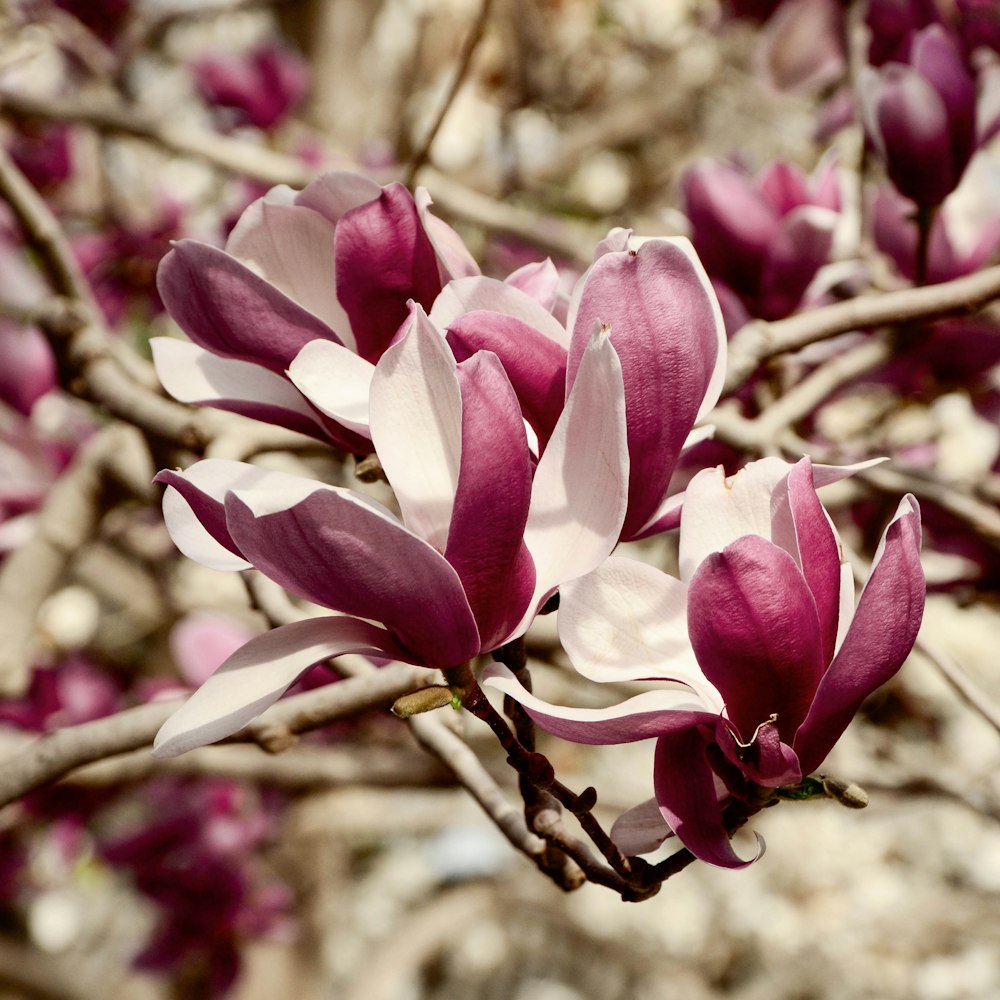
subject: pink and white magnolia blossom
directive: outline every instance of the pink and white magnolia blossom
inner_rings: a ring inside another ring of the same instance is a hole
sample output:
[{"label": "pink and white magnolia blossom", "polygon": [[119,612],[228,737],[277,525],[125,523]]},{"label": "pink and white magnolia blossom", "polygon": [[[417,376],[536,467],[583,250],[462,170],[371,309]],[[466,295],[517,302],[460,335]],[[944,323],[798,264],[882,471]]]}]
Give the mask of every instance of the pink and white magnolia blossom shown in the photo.
[{"label": "pink and white magnolia blossom", "polygon": [[254,639],[232,656],[161,729],[154,747],[161,756],[176,754],[235,732],[271,704],[309,667],[347,651],[383,656],[434,667],[457,666],[524,633],[539,608],[561,583],[594,570],[616,545],[626,510],[628,470],[622,367],[607,332],[596,330],[579,360],[575,381],[543,454],[535,465],[517,397],[496,355],[480,351],[458,364],[440,335],[418,308],[412,326],[380,359],[371,382],[371,436],[402,513],[402,521],[371,498],[353,491],[232,461],[204,460],[183,472],[163,472],[165,520],[175,542],[185,554],[212,568],[237,570],[255,567],[296,595],[339,613],[287,625]]},{"label": "pink and white magnolia blossom", "polygon": [[[180,240],[161,262],[157,287],[167,310],[192,341],[154,337],[152,346],[157,372],[166,390],[178,400],[228,410],[296,430],[356,453],[372,450],[366,410],[373,367],[407,318],[410,299],[428,308],[449,279],[478,273],[478,267],[453,229],[429,213],[430,198],[422,188],[413,196],[398,182],[384,187],[367,178],[342,171],[322,175],[298,193],[283,184],[248,206],[222,249],[194,240]],[[335,409],[318,412],[285,373],[303,347],[315,341],[327,343],[326,366],[316,375],[327,381],[338,398]]]},{"label": "pink and white magnolia blossom", "polygon": [[920,523],[916,499],[906,495],[883,535],[867,582],[855,609],[853,574],[843,561],[838,536],[815,490],[855,471],[812,465],[807,457],[792,466],[774,457],[752,463],[727,480],[721,467],[697,473],[685,493],[680,532],[680,580],[645,564],[614,556],[594,572],[561,588],[560,637],[577,671],[595,681],[675,681],[670,688],[647,691],[605,710],[555,707],[532,695],[502,666],[490,666],[485,683],[520,701],[542,729],[580,743],[613,744],[655,738],[654,800],[624,814],[612,833],[629,853],[646,853],[672,833],[698,858],[729,869],[746,865],[730,844],[730,823],[756,813],[776,788],[795,785],[821,764],[865,698],[897,672],[912,647],[922,618],[925,584],[919,561]]},{"label": "pink and white magnolia blossom", "polygon": [[[725,373],[726,339],[721,312],[705,271],[687,239],[643,239],[617,228],[596,247],[594,263],[576,284],[568,304],[565,324],[556,318],[558,275],[550,264],[528,265],[504,280],[472,275],[447,283],[428,314],[460,363],[482,349],[498,355],[543,455],[574,386],[581,360],[596,326],[607,328],[622,366],[630,466],[628,510],[621,534],[625,540],[660,531],[674,504],[668,497],[669,485],[678,457],[696,422],[707,414],[719,399]],[[336,380],[337,350],[327,342],[317,341],[306,346],[291,365],[288,375],[319,410],[333,416],[341,404],[342,381]]]}]

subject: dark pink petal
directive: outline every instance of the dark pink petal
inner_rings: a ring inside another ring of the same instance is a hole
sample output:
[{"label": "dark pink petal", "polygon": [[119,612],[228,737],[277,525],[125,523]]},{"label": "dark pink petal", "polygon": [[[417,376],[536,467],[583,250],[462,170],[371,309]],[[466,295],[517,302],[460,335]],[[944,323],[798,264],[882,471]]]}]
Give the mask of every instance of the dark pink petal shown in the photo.
[{"label": "dark pink petal", "polygon": [[377,626],[348,617],[324,617],[305,620],[280,627],[251,640],[228,659],[161,728],[155,740],[153,752],[156,757],[172,757],[199,746],[222,739],[238,731],[272,704],[309,668],[330,658],[346,653],[359,653],[407,659],[389,634]]},{"label": "dark pink petal", "polygon": [[[175,490],[184,503],[180,505],[174,505],[173,517],[168,509],[169,488],[164,498],[164,511],[168,529],[174,542],[186,556],[207,565],[206,559],[184,542],[184,537],[197,531],[198,525],[224,550],[234,557],[233,568],[248,568],[238,546],[231,536],[226,524],[224,504],[199,486],[190,475],[164,469],[153,480]],[[226,558],[222,553],[205,551],[209,558]],[[195,525],[185,510],[185,504],[193,518]],[[196,538],[195,544],[202,548],[201,540]]]},{"label": "dark pink petal", "polygon": [[517,396],[525,417],[537,435],[540,448],[544,448],[562,411],[565,395],[566,352],[564,348],[519,319],[494,312],[474,311],[461,316],[449,325],[447,339],[457,360],[461,361],[482,350],[491,351],[499,357]]},{"label": "dark pink petal", "polygon": [[754,740],[748,745],[741,745],[727,720],[720,720],[716,727],[716,740],[727,760],[741,770],[746,778],[763,787],[777,787],[799,783],[803,775],[797,756],[792,748],[782,741],[776,725],[768,723],[760,727]]},{"label": "dark pink petal", "polygon": [[780,160],[773,163],[760,174],[756,185],[761,193],[781,217],[798,207],[812,203],[806,176],[798,166],[787,161]]},{"label": "dark pink petal", "polygon": [[[479,634],[457,573],[435,549],[400,525],[384,509],[352,491],[314,485],[314,490],[299,499],[291,489],[232,492],[226,499],[227,526],[242,553],[257,568],[290,591],[312,602],[348,614],[383,622],[417,661],[434,666],[453,666],[479,654]],[[302,494],[308,489],[309,481],[302,480]]]},{"label": "dark pink petal", "polygon": [[598,259],[584,278],[571,306],[572,337],[567,370],[567,386],[572,386],[581,357],[596,327],[607,327],[621,362],[624,381],[628,445],[630,454],[629,505],[621,537],[628,539],[643,528],[662,502],[678,456],[713,383],[724,337],[719,311],[699,263],[676,241],[648,240],[637,251],[611,252]]},{"label": "dark pink petal", "polygon": [[421,222],[417,206],[409,192],[401,184],[392,184],[382,189],[378,198],[349,211],[339,221],[336,232],[336,286],[339,299],[350,319],[357,343],[357,353],[374,364],[385,350],[408,315],[408,302],[412,299],[429,310],[442,285],[435,250]]},{"label": "dark pink petal", "polygon": [[690,582],[688,606],[689,634],[701,669],[723,696],[730,716],[745,743],[751,741],[757,727],[775,715],[778,728],[784,739],[789,741],[808,711],[825,665],[815,603],[802,575],[789,553],[757,535],[747,535],[707,557]]},{"label": "dark pink petal", "polygon": [[874,103],[874,118],[889,177],[899,191],[922,206],[939,205],[959,181],[954,171],[948,115],[941,97],[933,86],[922,76],[908,66],[890,63],[881,72]]},{"label": "dark pink petal", "polygon": [[687,849],[699,859],[720,867],[734,869],[746,867],[760,856],[761,849],[753,859],[742,860],[732,847],[715,785],[715,777],[705,752],[713,737],[699,728],[689,728],[663,736],[657,741],[654,765],[654,784],[657,801],[664,819]]},{"label": "dark pink petal", "polygon": [[278,373],[283,372],[306,343],[316,338],[337,339],[335,333],[322,321],[224,251],[193,240],[181,240],[161,262],[157,276],[158,291],[169,313],[194,342],[215,354],[258,364]]},{"label": "dark pink petal", "polygon": [[886,530],[851,626],[836,658],[823,677],[808,715],[795,736],[794,745],[806,774],[818,767],[844,731],[865,698],[897,672],[911,649],[921,623],[926,588],[920,561],[920,511],[915,499],[909,495],[901,501],[895,517]]},{"label": "dark pink petal", "polygon": [[460,469],[445,557],[457,571],[478,625],[483,651],[490,650],[502,643],[522,617],[532,595],[535,579],[534,565],[523,540],[531,492],[532,465],[523,422],[516,397],[497,356],[482,351],[457,367],[462,403],[462,437]]},{"label": "dark pink petal", "polygon": [[940,96],[948,115],[954,178],[956,185],[973,152],[976,136],[976,84],[966,69],[964,60],[956,39],[939,23],[921,29],[915,36],[911,53],[911,63],[918,72],[931,83]]},{"label": "dark pink petal", "polygon": [[803,458],[789,471],[785,490],[776,489],[772,503],[772,541],[790,554],[799,566],[816,605],[822,645],[822,660],[825,665],[833,661],[840,611],[841,555],[838,539],[813,485],[812,465],[809,458]]}]

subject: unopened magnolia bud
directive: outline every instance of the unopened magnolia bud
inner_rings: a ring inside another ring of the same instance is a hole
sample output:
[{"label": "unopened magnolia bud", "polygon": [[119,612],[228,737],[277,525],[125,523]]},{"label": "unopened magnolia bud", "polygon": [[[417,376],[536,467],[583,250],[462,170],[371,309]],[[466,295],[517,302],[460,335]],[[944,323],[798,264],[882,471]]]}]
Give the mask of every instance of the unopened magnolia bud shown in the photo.
[{"label": "unopened magnolia bud", "polygon": [[824,776],[822,780],[824,790],[829,796],[848,808],[857,809],[865,808],[869,803],[869,796],[857,783],[846,781],[832,777]]},{"label": "unopened magnolia bud", "polygon": [[434,685],[402,696],[395,701],[391,710],[397,716],[404,719],[440,708],[453,703],[453,693],[449,687],[441,685]]}]

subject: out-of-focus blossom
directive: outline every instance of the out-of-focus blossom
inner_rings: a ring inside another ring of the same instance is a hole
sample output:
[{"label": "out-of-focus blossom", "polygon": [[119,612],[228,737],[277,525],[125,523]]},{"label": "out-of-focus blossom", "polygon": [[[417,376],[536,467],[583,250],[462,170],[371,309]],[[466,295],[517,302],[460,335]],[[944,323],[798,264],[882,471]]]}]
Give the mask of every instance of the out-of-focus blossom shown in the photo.
[{"label": "out-of-focus blossom", "polygon": [[914,35],[908,62],[888,62],[877,70],[866,66],[861,75],[860,103],[867,134],[885,164],[887,174],[899,192],[923,207],[938,206],[958,184],[976,146],[976,88],[955,38],[941,25],[933,24]]},{"label": "out-of-focus blossom", "polygon": [[56,6],[70,13],[85,25],[99,38],[107,44],[113,44],[126,26],[131,13],[132,4],[131,0],[53,0]]},{"label": "out-of-focus blossom", "polygon": [[796,166],[783,162],[775,163],[754,180],[738,166],[708,160],[689,169],[681,184],[686,212],[691,223],[692,241],[718,291],[731,333],[745,315],[771,320],[781,318],[794,312],[817,272],[829,257],[840,206],[836,164],[824,160],[813,178],[807,178]]},{"label": "out-of-focus blossom", "polygon": [[[963,247],[958,247],[952,236],[947,202],[935,216],[930,231],[927,257],[926,280],[930,283],[943,282],[972,273],[987,264],[1000,251],[1000,205],[996,214],[983,220],[976,238]],[[872,218],[873,234],[877,248],[890,257],[901,275],[911,281],[916,280],[918,231],[915,219],[916,206],[889,188],[882,188],[873,201]]]},{"label": "out-of-focus blossom", "polygon": [[253,853],[273,833],[274,813],[258,795],[228,780],[195,783],[163,779],[146,787],[139,795],[148,813],[132,830],[100,844],[100,856],[118,872],[128,874],[138,889],[158,906],[161,921],[135,962],[139,968],[170,972],[184,980],[202,983],[206,996],[220,996],[230,989],[240,969],[240,941],[249,935],[259,936],[281,927],[292,899],[284,884],[263,879]]},{"label": "out-of-focus blossom", "polygon": [[178,622],[171,631],[169,641],[172,656],[184,681],[193,687],[200,686],[231,655],[250,640],[257,633],[241,620],[222,612],[206,610],[190,613]]},{"label": "out-of-focus blossom", "polygon": [[868,62],[872,66],[879,67],[890,61],[908,62],[916,33],[930,25],[942,23],[941,13],[935,0],[870,0],[866,6],[865,21],[869,34]]},{"label": "out-of-focus blossom", "polygon": [[56,364],[47,339],[37,328],[0,320],[0,399],[24,415],[28,415],[37,400],[57,386]]},{"label": "out-of-focus blossom", "polygon": [[41,732],[76,725],[113,714],[117,710],[122,689],[106,671],[100,669],[82,657],[70,657],[53,668],[37,667],[33,670],[28,689],[24,697],[0,700],[0,721],[26,730]]},{"label": "out-of-focus blossom", "polygon": [[234,111],[240,121],[262,129],[269,129],[279,124],[297,106],[309,88],[308,66],[299,54],[285,46],[271,43],[263,45],[243,56],[221,55],[202,59],[194,64],[194,77],[201,94],[207,102]]},{"label": "out-of-focus blossom", "polygon": [[381,505],[358,493],[233,462],[205,460],[183,473],[163,472],[158,478],[169,486],[163,502],[168,529],[181,551],[208,566],[236,570],[254,566],[295,594],[342,614],[285,625],[250,642],[229,659],[160,730],[155,746],[160,755],[172,755],[231,734],[278,699],[301,674],[320,661],[349,651],[384,656],[429,666],[454,667],[523,633],[540,607],[561,583],[594,569],[616,545],[626,510],[628,460],[621,365],[606,332],[595,332],[585,350],[550,441],[535,468],[515,390],[495,355],[481,351],[457,365],[442,337],[418,308],[407,333],[382,356],[371,383],[371,431],[376,450],[402,511],[402,523]]},{"label": "out-of-focus blossom", "polygon": [[[428,309],[449,279],[479,272],[456,232],[429,213],[429,196],[420,188],[415,199],[400,183],[384,187],[357,175],[339,172],[323,175],[299,193],[279,185],[246,210],[222,250],[190,239],[179,242],[159,266],[158,285],[165,307],[194,343],[155,337],[152,344],[157,371],[167,391],[181,401],[227,409],[309,434],[357,454],[371,449],[366,407],[373,368],[407,317],[410,299]],[[338,402],[333,412],[319,412],[285,375],[302,348],[316,340],[328,342],[322,370],[317,359],[307,369],[318,379],[327,381]]]},{"label": "out-of-focus blossom", "polygon": [[758,71],[777,90],[813,94],[823,90],[842,76],[845,64],[841,34],[844,6],[837,0],[786,0],[768,20],[755,54]]},{"label": "out-of-focus blossom", "polygon": [[161,311],[163,306],[156,288],[156,268],[173,241],[181,235],[183,215],[180,205],[167,200],[150,222],[122,219],[113,221],[101,230],[80,234],[73,239],[73,250],[91,285],[99,305],[112,326],[119,326],[134,310],[145,319]]},{"label": "out-of-focus blossom", "polygon": [[988,48],[1000,54],[1000,7],[992,0],[955,0],[955,7],[958,14],[958,30],[967,52],[971,53],[980,48]]},{"label": "out-of-focus blossom", "polygon": [[746,865],[731,846],[727,814],[744,820],[772,798],[772,789],[795,785],[821,764],[865,698],[898,671],[915,639],[923,611],[925,585],[919,559],[919,509],[911,495],[902,500],[879,545],[869,578],[855,609],[853,574],[842,561],[839,539],[815,490],[853,471],[764,458],[727,479],[721,470],[704,470],[693,478],[685,494],[680,533],[680,580],[643,563],[612,557],[591,575],[563,586],[559,617],[560,637],[578,672],[595,681],[664,680],[675,687],[643,693],[608,709],[556,708],[533,696],[503,666],[490,667],[486,683],[519,700],[543,729],[579,743],[610,744],[657,738],[654,772],[655,807],[647,804],[620,820],[615,831],[638,854],[652,849],[672,832],[700,859],[726,868]]},{"label": "out-of-focus blossom", "polygon": [[12,135],[8,142],[8,148],[11,158],[33,186],[44,192],[49,191],[66,181],[73,173],[72,144],[72,129],[70,125],[60,124],[39,126],[30,123],[19,127]]}]

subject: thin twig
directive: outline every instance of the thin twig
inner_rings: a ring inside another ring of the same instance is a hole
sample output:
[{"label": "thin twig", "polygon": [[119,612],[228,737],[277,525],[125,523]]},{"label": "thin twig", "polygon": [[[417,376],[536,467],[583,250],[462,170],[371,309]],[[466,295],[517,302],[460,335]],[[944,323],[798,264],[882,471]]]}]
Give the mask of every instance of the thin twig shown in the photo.
[{"label": "thin twig", "polygon": [[474,55],[484,34],[485,27],[490,15],[493,0],[481,0],[479,11],[462,48],[451,84],[420,146],[412,158],[404,176],[404,183],[411,188],[417,175],[428,160],[432,146],[444,121],[458,94],[471,66]]},{"label": "thin twig", "polygon": [[759,321],[750,323],[735,334],[729,346],[728,369],[724,392],[731,393],[744,384],[759,364],[773,357],[843,333],[973,312],[1000,296],[1000,265],[941,284],[863,296],[812,310],[770,323]]},{"label": "thin twig", "polygon": [[[64,777],[78,767],[151,745],[158,730],[179,705],[178,701],[154,703],[126,710],[106,718],[62,729],[42,737],[3,763],[0,769],[0,806],[5,805],[42,786]],[[271,752],[291,746],[297,734],[321,727],[332,721],[369,709],[389,704],[403,694],[430,683],[434,678],[433,672],[409,664],[392,664],[363,677],[355,677],[282,700],[273,706],[258,719],[231,739],[236,742],[255,742]]]}]

